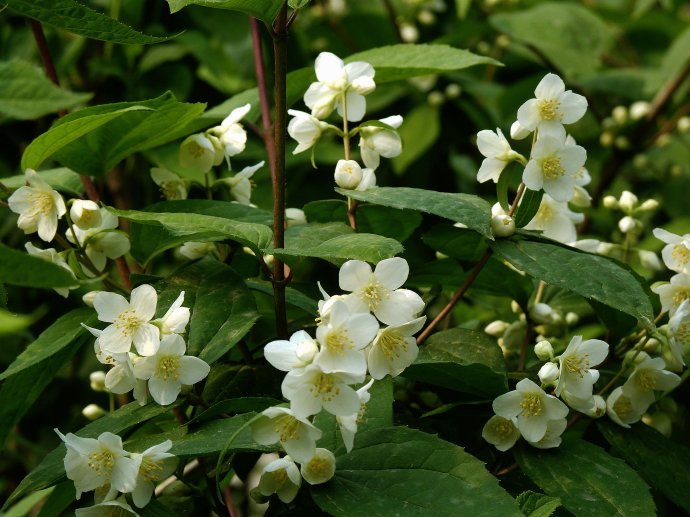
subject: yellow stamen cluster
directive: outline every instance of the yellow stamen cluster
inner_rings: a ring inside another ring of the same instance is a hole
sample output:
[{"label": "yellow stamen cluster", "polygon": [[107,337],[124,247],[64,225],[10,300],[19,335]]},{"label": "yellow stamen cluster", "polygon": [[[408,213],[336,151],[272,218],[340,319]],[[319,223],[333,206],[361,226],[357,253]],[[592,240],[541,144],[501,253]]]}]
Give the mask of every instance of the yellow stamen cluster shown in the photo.
[{"label": "yellow stamen cluster", "polygon": [[325,345],[328,350],[342,356],[345,350],[351,350],[354,345],[352,341],[342,329],[337,329],[328,333],[327,337],[325,339]]},{"label": "yellow stamen cluster", "polygon": [[674,245],[671,254],[672,258],[677,262],[684,265],[688,264],[690,261],[690,250],[684,245],[682,243]]},{"label": "yellow stamen cluster", "polygon": [[621,420],[625,420],[632,414],[633,410],[630,399],[624,396],[620,396],[613,405],[612,407],[614,411],[619,417]]},{"label": "yellow stamen cluster", "polygon": [[687,343],[690,339],[690,320],[686,320],[679,324],[674,336],[677,341],[683,344]]},{"label": "yellow stamen cluster", "polygon": [[140,326],[142,322],[133,309],[128,309],[119,314],[115,319],[113,323],[115,327],[119,330],[126,336],[132,336]]},{"label": "yellow stamen cluster", "polygon": [[340,394],[340,388],[335,383],[331,375],[322,373],[315,378],[313,383],[309,390],[316,397],[320,397],[325,401],[330,401],[336,396]]},{"label": "yellow stamen cluster", "polygon": [[318,476],[326,476],[330,471],[330,463],[327,459],[315,457],[309,461],[308,465],[308,469],[314,474]]},{"label": "yellow stamen cluster", "polygon": [[374,311],[382,300],[389,297],[389,292],[372,274],[372,277],[367,285],[361,290],[361,296],[368,306],[370,311]]},{"label": "yellow stamen cluster", "polygon": [[405,337],[399,331],[393,330],[383,331],[377,342],[377,346],[379,346],[388,360],[400,357],[401,353],[407,351],[408,349],[407,343]]},{"label": "yellow stamen cluster", "polygon": [[520,402],[520,406],[522,410],[521,413],[522,416],[540,416],[543,410],[542,405],[541,396],[537,393],[526,393],[522,398]]},{"label": "yellow stamen cluster", "polygon": [[651,371],[647,370],[640,370],[635,376],[635,381],[639,387],[646,391],[653,391],[656,387],[656,378]]},{"label": "yellow stamen cluster", "polygon": [[189,152],[192,157],[197,158],[202,157],[205,152],[205,148],[200,145],[196,142],[191,142],[188,148]]},{"label": "yellow stamen cluster", "polygon": [[492,427],[495,434],[502,439],[508,439],[512,434],[514,430],[514,426],[510,420],[503,418],[499,419],[496,419]]},{"label": "yellow stamen cluster", "polygon": [[144,479],[151,481],[155,481],[159,479],[162,472],[162,467],[160,463],[152,460],[148,458],[144,457],[141,463],[139,473]]},{"label": "yellow stamen cluster", "polygon": [[578,355],[573,354],[563,359],[563,365],[568,372],[575,374],[582,378],[589,369],[590,363],[589,365],[588,354]]},{"label": "yellow stamen cluster", "polygon": [[538,101],[537,105],[541,118],[546,121],[559,120],[563,117],[559,110],[560,106],[560,102],[556,99],[543,99]]},{"label": "yellow stamen cluster", "polygon": [[177,380],[180,376],[180,356],[175,355],[161,356],[157,361],[155,376],[160,378],[166,381],[170,379]]},{"label": "yellow stamen cluster", "polygon": [[280,442],[282,443],[299,438],[298,431],[300,422],[295,418],[289,415],[283,415],[275,420],[274,425],[274,432],[278,433]]},{"label": "yellow stamen cluster", "polygon": [[678,289],[674,294],[672,300],[674,305],[678,306],[684,301],[690,299],[690,289],[686,288]]},{"label": "yellow stamen cluster", "polygon": [[287,479],[288,478],[286,469],[278,469],[278,470],[271,472],[274,481],[277,485],[281,485],[285,483]]},{"label": "yellow stamen cluster", "polygon": [[553,180],[565,175],[565,169],[562,167],[560,158],[556,156],[551,156],[542,160],[541,161],[541,168],[545,179]]},{"label": "yellow stamen cluster", "polygon": [[27,195],[28,200],[31,205],[31,209],[30,213],[33,215],[43,214],[44,215],[49,215],[54,208],[54,201],[49,192],[35,190],[31,190]]},{"label": "yellow stamen cluster", "polygon": [[115,459],[113,453],[108,449],[102,446],[100,449],[89,454],[87,460],[88,467],[94,471],[96,476],[107,476],[113,468]]}]

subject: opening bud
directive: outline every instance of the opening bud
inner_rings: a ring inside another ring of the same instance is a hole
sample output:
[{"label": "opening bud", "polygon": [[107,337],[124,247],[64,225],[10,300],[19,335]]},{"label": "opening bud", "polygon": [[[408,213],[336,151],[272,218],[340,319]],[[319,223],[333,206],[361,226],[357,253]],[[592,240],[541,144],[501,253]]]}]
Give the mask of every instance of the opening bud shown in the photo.
[{"label": "opening bud", "polygon": [[538,376],[543,385],[549,385],[553,384],[558,380],[560,372],[558,367],[555,363],[549,362],[543,365],[538,372]]},{"label": "opening bud", "polygon": [[106,411],[102,408],[96,404],[89,404],[81,411],[84,417],[91,421],[95,420],[105,415]]},{"label": "opening bud", "polygon": [[359,184],[363,176],[362,170],[359,164],[353,160],[339,160],[337,163],[334,176],[336,184],[340,187],[346,189],[355,189]]},{"label": "opening bud", "polygon": [[614,196],[610,195],[603,197],[603,206],[608,209],[618,209],[619,207],[618,201]]},{"label": "opening bud", "polygon": [[606,414],[606,401],[602,396],[598,395],[593,395],[593,405],[584,413],[591,418],[600,418]]},{"label": "opening bud", "polygon": [[302,464],[300,470],[302,476],[309,484],[313,485],[325,483],[331,479],[335,472],[335,457],[331,451],[323,448],[317,448],[311,459],[307,462]]},{"label": "opening bud", "polygon": [[106,373],[102,371],[94,371],[89,375],[90,385],[91,389],[96,392],[103,392],[107,391],[105,385]]},{"label": "opening bud", "polygon": [[542,361],[551,361],[553,358],[553,347],[549,341],[544,340],[537,343],[534,348],[535,355]]},{"label": "opening bud", "polygon": [[484,329],[485,333],[491,336],[496,337],[500,337],[504,334],[507,329],[509,325],[507,322],[501,320],[497,320],[488,324]]},{"label": "opening bud", "polygon": [[497,237],[508,237],[514,234],[516,229],[514,220],[511,216],[505,215],[497,215],[492,217],[491,224],[493,234]]}]

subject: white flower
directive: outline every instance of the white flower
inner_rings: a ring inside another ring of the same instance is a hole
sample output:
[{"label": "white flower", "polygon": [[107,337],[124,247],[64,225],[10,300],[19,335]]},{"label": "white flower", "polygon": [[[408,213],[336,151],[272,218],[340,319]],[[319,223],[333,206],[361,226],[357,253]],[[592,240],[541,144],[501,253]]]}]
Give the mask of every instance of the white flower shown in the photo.
[{"label": "white flower", "polygon": [[626,190],[622,192],[620,197],[618,201],[618,206],[624,213],[628,214],[632,214],[637,206],[639,202],[638,197],[633,193]]},{"label": "white flower", "polygon": [[299,143],[292,154],[298,154],[309,149],[316,144],[324,131],[331,127],[331,126],[308,113],[291,109],[287,111],[289,115],[293,116],[288,125],[288,134]]},{"label": "white flower", "polygon": [[652,291],[659,295],[660,299],[662,312],[668,311],[671,318],[684,300],[690,299],[690,274],[679,273],[671,277],[670,283],[663,284],[652,288]]},{"label": "white flower", "polygon": [[322,484],[330,480],[333,476],[335,472],[335,457],[331,451],[323,448],[317,448],[312,458],[301,465],[300,471],[305,481],[312,485]]},{"label": "white flower", "polygon": [[184,300],[185,291],[181,291],[177,298],[166,312],[163,317],[152,321],[153,324],[159,327],[161,335],[164,336],[168,334],[180,334],[184,332],[190,318],[190,309],[186,307],[182,307]]},{"label": "white flower", "polygon": [[593,395],[593,405],[585,411],[585,414],[591,418],[599,418],[606,414],[607,408],[607,404],[603,397],[599,395]]},{"label": "white flower", "polygon": [[181,143],[179,153],[179,162],[182,167],[192,169],[202,173],[206,173],[210,171],[212,167],[220,164],[223,159],[223,149],[215,146],[213,141],[206,135],[199,133],[188,137]]},{"label": "white flower", "polygon": [[104,501],[89,507],[75,509],[75,517],[125,517],[128,515],[139,517],[139,514],[130,507],[124,496],[117,499]]},{"label": "white flower", "polygon": [[559,356],[560,370],[560,376],[554,392],[558,397],[565,390],[577,397],[591,398],[593,385],[598,379],[598,373],[592,374],[591,368],[603,362],[608,354],[609,347],[606,342],[594,339],[583,341],[581,336],[574,336],[563,353]]},{"label": "white flower", "polygon": [[635,407],[630,397],[626,396],[623,392],[623,387],[619,386],[610,393],[606,401],[606,411],[608,415],[614,422],[623,427],[629,428],[631,424],[639,421],[644,411],[638,411]]},{"label": "white flower", "polygon": [[305,212],[301,209],[295,208],[286,208],[285,211],[286,223],[287,227],[298,226],[296,225],[307,224],[307,220]]},{"label": "white flower", "polygon": [[499,128],[495,131],[485,130],[480,131],[477,135],[477,145],[481,154],[485,157],[477,174],[477,181],[481,183],[491,180],[495,183],[497,183],[501,173],[506,166],[512,161],[516,159],[517,153],[513,151],[509,143]]},{"label": "white flower", "polygon": [[57,428],[55,431],[67,446],[67,453],[64,459],[64,467],[68,478],[74,482],[77,500],[81,497],[82,492],[90,491],[108,484],[116,491],[127,493],[134,489],[138,466],[137,462],[128,457],[122,446],[122,441],[120,437],[114,434],[107,432],[102,433],[97,439],[79,437],[71,433],[64,435]]},{"label": "white flower", "polygon": [[586,160],[586,150],[580,146],[565,144],[563,139],[547,136],[539,137],[532,150],[532,155],[524,170],[522,179],[528,189],[535,190],[542,189],[554,199],[561,202],[568,202],[574,195],[575,176],[583,166]]},{"label": "white flower", "polygon": [[181,177],[167,169],[155,167],[150,169],[151,178],[160,188],[162,194],[166,200],[182,200],[187,199],[187,188],[185,182]]},{"label": "white flower", "polygon": [[[130,250],[130,243],[128,235],[124,232],[117,230],[118,224],[118,218],[106,209],[101,207],[100,212],[101,221],[100,225],[83,230],[78,227],[71,227],[65,234],[69,242],[80,245],[86,248],[86,254],[98,271],[102,271],[105,267],[108,258],[114,259],[124,255]],[[90,276],[96,275],[86,268],[85,273]]]},{"label": "white flower", "polygon": [[399,289],[407,279],[409,272],[409,267],[405,259],[398,257],[381,260],[373,272],[370,266],[363,261],[351,260],[344,263],[341,267],[339,273],[339,285],[342,290],[352,292],[348,304],[354,312],[371,312],[383,323],[389,325],[400,325],[414,319],[424,308],[424,303],[420,296],[412,291],[404,289]]},{"label": "white flower", "polygon": [[507,419],[517,418],[517,425],[523,437],[531,442],[538,442],[546,435],[548,421],[567,417],[568,407],[556,397],[546,394],[539,386],[529,379],[524,379],[516,384],[516,390],[507,393],[500,396],[493,401],[493,409],[496,414]]},{"label": "white flower", "polygon": [[73,201],[70,211],[70,218],[80,229],[84,230],[101,225],[101,214],[100,207],[94,201],[77,199]]},{"label": "white flower", "polygon": [[186,348],[184,340],[177,334],[171,334],[166,336],[160,341],[160,345],[155,355],[140,358],[134,366],[134,373],[138,379],[148,380],[148,388],[154,400],[161,405],[168,405],[175,401],[183,385],[192,385],[207,377],[211,367],[204,361],[197,357],[185,356]]},{"label": "white flower", "polygon": [[690,273],[690,233],[680,236],[656,227],[653,231],[655,237],[667,244],[662,250],[661,254],[664,262],[670,270],[681,273]]},{"label": "white flower", "polygon": [[153,446],[140,453],[131,453],[130,457],[137,462],[138,468],[138,472],[136,478],[136,485],[132,492],[132,498],[134,503],[137,507],[142,508],[148,504],[154,491],[154,483],[170,476],[175,470],[179,460],[172,454],[168,452],[172,446],[172,441],[167,440],[159,444]]},{"label": "white flower", "polygon": [[528,100],[518,109],[517,118],[520,126],[530,131],[539,130],[539,136],[552,136],[563,140],[565,136],[565,130],[562,124],[572,124],[584,116],[588,105],[586,98],[569,90],[565,91],[565,86],[561,78],[554,74],[548,74],[540,81],[535,90],[535,98]]},{"label": "white flower", "polygon": [[134,389],[139,381],[134,374],[132,360],[132,355],[126,354],[119,354],[113,358],[114,363],[114,367],[107,372],[105,379],[105,387],[109,392],[117,394],[124,394]]},{"label": "white flower", "polygon": [[291,371],[285,376],[281,387],[283,396],[291,402],[291,408],[297,416],[306,417],[317,413],[323,408],[330,413],[337,416],[346,416],[357,412],[360,406],[359,398],[353,388],[348,385],[360,383],[364,380],[364,374],[359,375],[348,372],[338,372],[326,373],[315,364],[311,364],[304,369]]},{"label": "white flower", "polygon": [[271,445],[279,441],[287,454],[299,462],[307,461],[314,454],[316,441],[321,438],[322,432],[304,417],[297,415],[292,409],[281,407],[270,407],[263,411],[262,416],[251,424],[253,440],[262,445]]},{"label": "white flower", "polygon": [[208,131],[210,134],[216,136],[219,140],[229,168],[230,164],[229,158],[242,152],[245,148],[247,138],[247,134],[243,127],[239,122],[251,109],[251,105],[247,104],[233,110],[222,122],[220,126],[217,126]]},{"label": "white flower", "polygon": [[346,450],[349,452],[353,449],[354,439],[358,429],[358,426],[364,418],[367,409],[366,405],[369,401],[371,396],[368,390],[370,389],[374,382],[373,378],[356,392],[360,401],[360,408],[358,412],[347,416],[337,416],[336,418]]},{"label": "white flower", "polygon": [[512,447],[520,436],[520,432],[517,427],[516,419],[507,419],[498,415],[494,415],[487,421],[482,430],[482,438],[496,447],[500,451],[506,451]]},{"label": "white flower", "polygon": [[102,349],[112,353],[121,353],[128,352],[133,342],[140,355],[153,355],[158,349],[160,333],[159,328],[150,323],[155,313],[157,301],[157,295],[155,289],[146,283],[132,290],[129,303],[122,295],[109,292],[99,292],[94,299],[94,307],[98,314],[98,319],[104,322],[113,323],[102,331],[99,338]]},{"label": "white flower", "polygon": [[251,183],[250,179],[258,169],[264,166],[265,162],[262,161],[254,165],[246,167],[231,177],[220,180],[228,186],[232,198],[241,204],[250,205],[251,189]]},{"label": "white flower", "polygon": [[59,193],[51,188],[33,169],[26,169],[25,174],[28,186],[23,186],[16,190],[8,199],[8,204],[11,211],[19,214],[17,225],[26,234],[38,232],[38,237],[49,243],[56,234],[58,221],[66,212],[66,207],[63,199]]},{"label": "white flower", "polygon": [[368,168],[364,168],[362,171],[362,178],[355,190],[360,191],[365,191],[372,188],[376,187],[376,181],[377,181],[375,173],[372,169]]},{"label": "white flower", "polygon": [[181,255],[191,260],[195,260],[205,256],[214,254],[216,251],[216,246],[214,242],[207,242],[189,241],[184,243],[179,249]]},{"label": "white flower", "polygon": [[669,318],[668,329],[670,335],[669,346],[674,362],[682,366],[685,366],[684,355],[684,351],[687,346],[690,346],[690,300],[685,300],[680,304],[673,317]]},{"label": "white flower", "polygon": [[537,448],[544,449],[558,447],[561,443],[561,436],[567,426],[567,421],[564,417],[559,419],[549,420],[547,424],[546,432],[542,438],[536,442],[527,440],[529,444]]},{"label": "white flower", "polygon": [[370,374],[373,378],[378,380],[383,379],[386,375],[397,376],[415,360],[419,350],[413,335],[420,331],[426,320],[426,315],[405,323],[395,325],[379,330],[368,353],[368,366]]},{"label": "white flower", "polygon": [[542,385],[549,385],[557,383],[560,374],[559,369],[553,362],[547,362],[538,370],[538,376]]},{"label": "white flower", "polygon": [[267,361],[278,370],[288,372],[294,370],[302,369],[311,364],[319,349],[317,342],[305,331],[301,330],[296,332],[291,336],[289,341],[285,340],[278,340],[270,342],[264,347],[264,355]]},{"label": "white flower", "polygon": [[346,102],[347,118],[350,121],[358,121],[363,118],[366,110],[366,102],[363,96],[371,92],[376,88],[373,78],[376,73],[370,64],[359,61],[345,65],[343,61],[332,53],[323,52],[316,58],[315,65],[317,81],[310,85],[304,96],[304,102],[311,110],[312,115],[319,119],[326,118],[336,107],[339,115],[343,116],[343,100]]},{"label": "white flower", "polygon": [[282,502],[289,503],[294,500],[299,490],[302,481],[302,477],[298,468],[290,456],[286,456],[271,462],[265,466],[262,472],[258,486],[259,492],[265,496],[269,496],[275,493]]},{"label": "white flower", "polygon": [[666,391],[674,388],[679,385],[681,380],[679,376],[669,371],[665,370],[665,362],[661,357],[645,359],[642,363],[637,364],[633,372],[623,385],[623,392],[630,400],[637,412],[642,413],[654,402],[655,398],[654,391]]},{"label": "white flower", "polygon": [[346,189],[355,189],[359,184],[363,177],[362,167],[354,160],[344,160],[340,159],[337,163],[335,170],[334,177],[336,184],[340,187]]},{"label": "white flower", "polygon": [[58,294],[66,298],[70,290],[79,287],[73,272],[67,263],[54,248],[42,249],[38,248],[29,242],[25,242],[25,248],[29,255],[35,256],[52,263],[70,272],[70,275],[75,278],[75,285],[68,287],[59,287],[54,289]]},{"label": "white flower", "polygon": [[542,230],[544,236],[558,241],[564,243],[570,243],[576,241],[577,237],[576,224],[581,223],[584,219],[584,214],[574,212],[570,210],[567,203],[557,201],[547,194],[544,194],[539,208],[533,219],[525,226],[525,229],[532,230]]},{"label": "white flower", "polygon": [[360,128],[360,139],[359,144],[362,160],[366,167],[374,170],[380,165],[380,157],[391,158],[395,157],[401,154],[402,150],[402,143],[399,135],[395,129],[399,128],[403,121],[402,116],[395,115],[379,120],[383,123],[394,129],[391,129],[375,126],[365,126]]},{"label": "white flower", "polygon": [[344,302],[336,300],[330,311],[328,323],[318,326],[316,332],[316,336],[320,346],[320,351],[314,359],[314,364],[318,365],[324,372],[330,372],[345,371],[357,375],[365,375],[367,367],[367,363],[363,349],[370,344],[379,329],[378,320],[368,313],[352,313]]}]

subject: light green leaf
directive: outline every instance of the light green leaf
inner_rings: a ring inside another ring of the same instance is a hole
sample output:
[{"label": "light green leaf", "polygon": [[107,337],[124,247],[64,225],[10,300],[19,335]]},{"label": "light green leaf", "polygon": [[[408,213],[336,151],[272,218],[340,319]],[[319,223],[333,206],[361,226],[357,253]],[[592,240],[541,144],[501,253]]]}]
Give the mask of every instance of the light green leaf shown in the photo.
[{"label": "light green leaf", "polygon": [[167,0],[171,13],[177,12],[190,5],[196,5],[213,8],[239,11],[259,19],[270,24],[277,15],[283,3],[283,0]]},{"label": "light green leaf", "polygon": [[648,487],[638,474],[623,461],[608,454],[603,449],[580,439],[567,440],[556,449],[542,450],[525,446],[517,449],[515,455],[524,473],[549,495],[560,498],[564,507],[575,515],[599,516],[624,515],[656,515],[656,509]]},{"label": "light green leaf", "polygon": [[76,496],[73,480],[66,480],[54,487],[49,496],[42,505],[40,511],[36,517],[61,517],[67,508],[75,500]]},{"label": "light green leaf", "polygon": [[490,225],[491,217],[491,209],[490,204],[477,196],[458,193],[448,193],[414,188],[400,187],[376,187],[363,192],[353,191],[336,188],[337,192],[361,201],[401,209],[410,209],[432,214],[464,224],[469,228],[483,235],[489,239],[493,239]]},{"label": "light green leaf", "polygon": [[610,443],[616,453],[637,471],[644,480],[667,497],[677,505],[690,512],[690,494],[688,490],[688,479],[690,479],[690,451],[687,446],[667,438],[651,427],[640,423],[634,425],[629,429],[623,429],[609,422],[599,420],[598,427],[605,439]]},{"label": "light green leaf", "polygon": [[404,371],[403,376],[412,379],[447,388],[484,397],[493,397],[506,392],[508,387],[503,356],[500,348],[494,340],[482,332],[466,329],[456,328],[432,334],[421,348],[416,361]]},{"label": "light green leaf", "polygon": [[0,337],[17,333],[28,328],[42,316],[47,310],[41,307],[38,310],[31,314],[16,314],[0,307]]},{"label": "light green leaf", "polygon": [[379,47],[354,54],[347,57],[345,62],[364,61],[372,65],[376,72],[375,79],[377,83],[388,82],[422,75],[447,73],[482,64],[502,65],[501,63],[491,58],[474,54],[468,51],[441,44],[399,44]]},{"label": "light green leaf", "polygon": [[64,287],[73,287],[78,283],[72,275],[65,269],[45,260],[10,248],[0,243],[0,283],[29,287],[45,288]]},{"label": "light green leaf", "polygon": [[408,516],[447,516],[470,515],[474,517],[521,515],[515,500],[498,486],[497,480],[486,471],[482,462],[464,452],[462,448],[421,431],[400,427],[390,427],[365,431],[357,436],[356,447],[352,452],[338,457],[335,476],[328,483],[310,487],[312,496],[321,509],[336,517],[358,515],[367,515],[371,517],[390,516],[393,509],[396,514]]},{"label": "light green leaf", "polygon": [[561,506],[561,502],[559,498],[549,496],[531,491],[527,491],[518,495],[516,499],[524,515],[530,517],[550,517],[557,508]]},{"label": "light green leaf", "polygon": [[130,210],[119,210],[108,208],[111,212],[120,217],[145,224],[160,226],[166,229],[176,241],[170,247],[186,241],[220,241],[230,239],[249,247],[256,252],[260,252],[269,245],[272,239],[272,232],[269,227],[261,224],[243,222],[220,217],[197,214],[181,213],[153,213]]},{"label": "light green leaf", "polygon": [[[77,197],[81,196],[84,190],[79,175],[70,169],[62,167],[62,168],[49,169],[41,171],[37,171],[41,178],[49,184],[54,189]],[[10,189],[18,189],[26,184],[26,176],[23,174],[1,179],[2,183]]]},{"label": "light green leaf", "polygon": [[24,498],[3,514],[3,517],[24,517],[25,515],[29,514],[33,507],[41,501],[49,496],[53,489],[52,487],[31,494]]},{"label": "light green leaf", "polygon": [[39,69],[24,61],[16,59],[0,63],[0,84],[4,84],[0,96],[0,113],[8,117],[23,120],[37,119],[45,115],[70,108],[86,102],[93,96],[89,93],[76,93],[64,90],[52,83]]},{"label": "light green leaf", "polygon": [[441,129],[440,113],[438,108],[427,104],[421,104],[410,111],[406,116],[403,124],[398,131],[403,143],[403,152],[392,160],[392,164],[396,173],[401,174],[427,151],[436,141],[440,133]]},{"label": "light green leaf", "polygon": [[645,325],[651,325],[654,318],[651,302],[644,285],[628,268],[612,259],[579,251],[573,248],[552,243],[512,239],[502,239],[490,244],[495,253],[529,275],[552,285],[572,291],[588,299],[592,299],[625,313],[632,315]]},{"label": "light green leaf", "polygon": [[595,71],[600,68],[602,56],[613,40],[613,35],[604,22],[591,10],[576,4],[559,2],[545,2],[528,9],[493,15],[489,21],[496,29],[505,33],[517,42],[524,45],[538,56],[543,55],[569,78],[591,75]]},{"label": "light green leaf", "polygon": [[74,0],[3,0],[5,4],[18,13],[41,22],[88,38],[122,44],[149,44],[168,40],[175,36],[158,37],[141,33],[122,23],[88,7]]}]

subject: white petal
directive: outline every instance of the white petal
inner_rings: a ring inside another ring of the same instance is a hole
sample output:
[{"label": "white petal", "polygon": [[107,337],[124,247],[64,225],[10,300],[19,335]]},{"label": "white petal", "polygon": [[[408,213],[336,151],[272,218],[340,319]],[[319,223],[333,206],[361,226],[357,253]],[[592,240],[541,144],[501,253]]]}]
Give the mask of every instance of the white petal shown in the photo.
[{"label": "white petal", "polygon": [[[352,122],[356,122],[362,120],[366,111],[366,101],[364,97],[355,91],[348,91],[346,95],[347,111],[347,119]],[[342,105],[338,104],[338,112],[342,117]]]},{"label": "white petal", "polygon": [[520,403],[522,399],[522,394],[517,391],[512,391],[499,396],[495,399],[492,406],[495,413],[504,418],[511,419],[517,416],[521,412]]},{"label": "white petal", "polygon": [[144,356],[153,356],[158,350],[160,341],[159,328],[146,322],[145,324],[140,325],[133,335],[132,340],[136,349],[138,354]]},{"label": "white petal", "polygon": [[563,94],[560,99],[560,105],[559,109],[562,114],[562,124],[571,124],[581,119],[585,114],[588,104],[587,100],[584,96],[568,91]]},{"label": "white petal", "polygon": [[157,302],[157,294],[155,290],[151,285],[144,284],[132,290],[130,299],[130,303],[138,317],[144,321],[150,321],[153,317],[155,313]]},{"label": "white petal", "polygon": [[290,341],[282,340],[276,340],[268,343],[264,348],[264,355],[267,361],[275,368],[281,371],[289,372],[297,366],[298,360],[295,353],[297,345]]},{"label": "white petal", "polygon": [[555,74],[549,73],[540,81],[535,90],[535,94],[537,98],[546,99],[558,98],[565,92],[565,85],[562,79]]},{"label": "white petal", "polygon": [[346,416],[357,412],[360,407],[360,401],[355,391],[350,387],[343,384],[340,387],[339,393],[335,394],[332,398],[323,400],[323,406],[328,412],[337,416]]},{"label": "white petal", "polygon": [[317,57],[315,61],[315,70],[318,81],[327,83],[335,80],[339,80],[343,74],[344,68],[344,64],[342,60],[335,55],[329,52],[322,52]]},{"label": "white petal", "polygon": [[347,291],[354,291],[367,284],[372,273],[371,267],[365,262],[357,260],[349,260],[342,265],[339,271],[339,285],[342,290]]},{"label": "white petal", "polygon": [[114,325],[110,325],[103,331],[99,339],[100,341],[101,347],[104,351],[112,353],[120,353],[129,352],[132,343],[131,336],[127,336],[118,328]]},{"label": "white petal", "polygon": [[531,442],[536,442],[542,439],[546,433],[547,425],[547,421],[541,417],[534,417],[522,416],[518,418],[518,428],[525,439]]},{"label": "white petal", "polygon": [[200,381],[206,377],[210,371],[210,367],[206,362],[199,358],[192,356],[184,356],[180,358],[180,374],[179,381],[183,384],[188,385],[192,385]]},{"label": "white petal", "polygon": [[221,127],[229,126],[238,122],[247,115],[251,109],[251,105],[249,103],[237,108],[232,111],[222,122]]},{"label": "white petal", "polygon": [[402,286],[407,279],[409,274],[409,265],[405,259],[398,257],[392,257],[394,258],[385,259],[379,262],[375,268],[374,273],[378,280],[383,286],[392,291]]},{"label": "white petal", "polygon": [[112,323],[119,314],[130,308],[129,304],[125,298],[119,294],[102,291],[96,294],[93,301],[94,308],[97,312],[99,321]]},{"label": "white petal", "polygon": [[424,303],[421,297],[416,293],[412,291],[404,289],[399,289],[390,293],[388,297],[380,301],[378,305],[374,311],[374,315],[382,322],[388,325],[400,325],[414,319],[424,308]]},{"label": "white petal", "polygon": [[521,127],[531,132],[535,130],[541,119],[538,108],[537,101],[536,99],[530,99],[521,105],[517,113],[518,122]]},{"label": "white petal", "polygon": [[171,334],[164,337],[160,342],[159,351],[158,355],[176,355],[181,356],[185,354],[186,350],[186,345],[183,338],[177,334]]},{"label": "white petal", "polygon": [[505,161],[494,158],[487,158],[483,160],[479,170],[477,173],[477,181],[481,183],[491,180],[496,183],[498,182],[501,173],[507,165]]},{"label": "white petal", "polygon": [[537,191],[542,189],[543,183],[543,174],[541,168],[535,160],[530,160],[527,164],[525,168],[523,173],[522,180],[527,188],[531,190]]},{"label": "white petal", "polygon": [[180,382],[171,380],[166,381],[156,376],[152,376],[149,380],[148,385],[149,391],[156,402],[161,405],[167,405],[171,404],[176,400],[181,388]]}]

